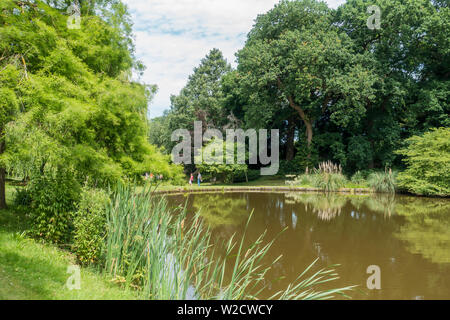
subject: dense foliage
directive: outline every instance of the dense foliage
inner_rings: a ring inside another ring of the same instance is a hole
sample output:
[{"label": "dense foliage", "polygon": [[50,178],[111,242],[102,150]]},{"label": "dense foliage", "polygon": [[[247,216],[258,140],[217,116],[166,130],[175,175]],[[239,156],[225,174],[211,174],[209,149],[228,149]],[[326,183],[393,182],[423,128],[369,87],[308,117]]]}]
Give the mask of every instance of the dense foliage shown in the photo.
[{"label": "dense foliage", "polygon": [[29,196],[31,199],[31,210],[32,234],[37,237],[53,243],[63,244],[70,243],[73,230],[73,221],[75,209],[80,197],[80,188],[77,182],[73,177],[72,173],[67,171],[58,171],[57,173],[41,175],[34,177],[27,188]]},{"label": "dense foliage", "polygon": [[[237,163],[227,163],[227,145],[226,141],[213,139],[213,140],[207,143],[201,150],[200,154],[195,158],[198,170],[211,178],[212,182],[219,181],[229,183],[234,181],[234,177],[237,177],[247,173],[248,169],[247,164],[239,164],[235,155],[232,159]],[[235,143],[235,150],[232,150],[236,153],[238,147]]]},{"label": "dense foliage", "polygon": [[167,179],[180,178],[181,169],[169,164],[169,159],[147,142],[148,131],[147,118],[148,103],[155,91],[155,87],[135,82],[130,78],[133,71],[142,71],[142,66],[133,56],[129,19],[124,6],[118,1],[96,1],[94,12],[87,10],[81,21],[81,29],[68,29],[64,1],[48,1],[54,6],[49,6],[44,1],[26,2],[7,0],[1,2],[0,31],[0,51],[2,55],[0,67],[1,96],[6,98],[6,103],[2,102],[2,120],[15,110],[20,109],[14,121],[5,126],[6,150],[1,162],[11,174],[26,178],[38,173],[70,171],[81,184],[88,177],[92,184],[104,186],[122,179],[139,179],[146,172],[162,173]]},{"label": "dense foliage", "polygon": [[[281,174],[299,174],[323,161],[329,160],[341,164],[348,177],[359,171],[376,170],[383,172],[385,168],[404,169],[403,154],[395,151],[406,147],[406,139],[437,127],[449,127],[450,101],[450,50],[449,36],[450,32],[450,9],[445,2],[426,0],[409,1],[397,0],[350,0],[335,10],[328,8],[325,3],[313,0],[282,1],[272,9],[257,17],[244,46],[237,54],[237,69],[228,71],[216,50],[204,59],[180,94],[172,99],[172,108],[162,117],[152,121],[151,127],[160,132],[170,132],[175,118],[179,118],[180,110],[198,110],[180,121],[176,121],[177,127],[191,128],[194,120],[199,120],[224,132],[229,127],[279,129],[281,140]],[[369,5],[378,5],[382,11],[381,28],[372,30],[367,27]],[[186,97],[198,97],[202,101],[214,102],[214,113],[205,107],[193,108]],[[204,81],[197,81],[200,70],[213,75],[208,69],[214,62],[221,67],[214,77],[203,77]],[[153,138],[152,141],[170,152],[171,144],[166,140]],[[204,90],[205,83],[209,83],[210,91]]]},{"label": "dense foliage", "polygon": [[408,140],[409,146],[399,151],[400,154],[405,156],[405,161],[407,165],[407,169],[399,174],[398,179],[399,186],[410,192],[421,195],[431,195],[450,196],[450,128],[439,128],[426,133],[422,136],[414,136]]},{"label": "dense foliage", "polygon": [[81,194],[81,198],[77,206],[77,210],[75,214],[74,223],[74,231],[73,250],[81,264],[91,264],[101,262],[101,256],[104,246],[104,242],[106,235],[106,219],[105,210],[109,200],[108,194],[101,189],[93,190],[89,188],[85,188]]}]

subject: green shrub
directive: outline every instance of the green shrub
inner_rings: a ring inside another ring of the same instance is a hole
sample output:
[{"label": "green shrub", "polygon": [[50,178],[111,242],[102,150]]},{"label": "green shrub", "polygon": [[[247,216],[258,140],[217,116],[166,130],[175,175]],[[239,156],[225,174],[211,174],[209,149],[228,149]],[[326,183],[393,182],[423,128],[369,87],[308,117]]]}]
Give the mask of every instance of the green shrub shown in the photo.
[{"label": "green shrub", "polygon": [[106,226],[106,220],[105,209],[109,199],[108,195],[105,191],[98,189],[92,189],[85,187],[81,194],[81,199],[77,207],[74,220],[74,234],[73,251],[77,256],[80,263],[85,265],[88,264],[97,263],[100,259],[104,241]]},{"label": "green shrub", "polygon": [[314,179],[313,175],[307,174],[303,174],[298,176],[292,181],[287,181],[286,183],[293,186],[313,186],[313,179]]},{"label": "green shrub", "polygon": [[407,169],[398,175],[398,184],[399,188],[418,195],[439,196],[450,196],[450,128],[440,128],[434,129],[422,136],[414,136],[408,140],[409,146],[397,152],[405,157],[404,161],[407,165]]},{"label": "green shrub", "polygon": [[[226,183],[232,183],[235,175],[242,173],[248,170],[247,164],[241,164],[237,163],[237,150],[238,146],[235,142],[235,164],[227,164],[227,155],[226,142],[222,140],[212,139],[201,150],[201,154],[194,156],[197,164],[197,169],[201,172],[204,177],[211,177],[211,181],[220,181]],[[221,152],[216,152],[220,150]]]},{"label": "green shrub", "polygon": [[305,170],[304,169],[301,164],[300,161],[294,161],[296,160],[290,161],[284,160],[280,160],[280,164],[279,173],[281,175],[289,175],[298,174]]},{"label": "green shrub", "polygon": [[47,174],[33,178],[30,182],[29,189],[31,199],[31,212],[32,234],[49,242],[58,244],[67,243],[70,239],[73,228],[72,219],[76,204],[78,202],[80,191],[80,187],[78,183],[70,172],[59,172],[55,174]]},{"label": "green shrub", "polygon": [[352,176],[351,181],[353,183],[359,185],[364,185],[366,182],[366,178],[363,173],[364,172],[358,171]]},{"label": "green shrub", "polygon": [[[260,172],[259,170],[248,170],[247,175],[248,181],[254,181],[260,178],[261,177]],[[233,182],[237,183],[242,182],[246,182],[246,176],[244,171],[240,171],[236,173],[235,173],[233,178]]]},{"label": "green shrub", "polygon": [[19,207],[28,207],[31,205],[32,201],[32,199],[29,190],[26,188],[16,188],[13,202],[14,206]]},{"label": "green shrub", "polygon": [[368,185],[377,192],[384,193],[395,193],[396,187],[396,174],[392,173],[391,169],[389,172],[376,172],[371,174],[368,178]]}]

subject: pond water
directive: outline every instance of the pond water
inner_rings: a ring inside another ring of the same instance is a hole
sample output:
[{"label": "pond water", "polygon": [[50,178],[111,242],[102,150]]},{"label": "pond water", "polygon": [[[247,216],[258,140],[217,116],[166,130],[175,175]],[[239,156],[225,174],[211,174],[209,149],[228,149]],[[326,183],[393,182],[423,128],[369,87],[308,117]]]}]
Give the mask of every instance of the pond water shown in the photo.
[{"label": "pond water", "polygon": [[[337,194],[273,193],[215,193],[207,194],[173,195],[167,196],[170,206],[184,205],[187,200],[187,209],[190,215],[198,211],[212,230],[214,243],[220,244],[236,234],[238,239],[242,237],[249,214],[254,211],[246,236],[246,244],[252,243],[267,229],[267,241],[279,236],[267,256],[267,264],[281,254],[282,258],[266,276],[269,289],[259,297],[263,299],[284,288],[318,257],[318,266],[325,267],[334,264],[340,265],[337,269],[340,279],[331,284],[329,288],[353,285],[358,285],[358,289],[349,294],[354,299],[450,299],[450,199],[432,199],[401,196],[346,196]],[[371,274],[367,274],[367,268],[373,265],[379,266],[381,271],[381,290],[369,290],[366,283]]]}]

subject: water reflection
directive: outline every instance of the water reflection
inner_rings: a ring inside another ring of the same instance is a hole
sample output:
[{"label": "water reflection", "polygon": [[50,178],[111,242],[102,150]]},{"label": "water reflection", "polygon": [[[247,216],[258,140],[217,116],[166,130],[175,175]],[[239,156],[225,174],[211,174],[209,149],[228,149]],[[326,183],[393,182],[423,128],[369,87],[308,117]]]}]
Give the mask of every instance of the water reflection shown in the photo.
[{"label": "water reflection", "polygon": [[[450,199],[432,199],[397,196],[364,196],[331,194],[277,193],[233,193],[229,194],[203,194],[191,195],[186,198],[182,196],[170,196],[170,202],[174,205],[182,204],[187,200],[188,211],[193,213],[198,211],[213,230],[213,238],[218,243],[236,234],[237,238],[241,237],[249,214],[254,209],[254,217],[250,224],[247,236],[247,243],[251,243],[267,229],[267,240],[278,236],[287,226],[287,231],[281,234],[267,257],[267,261],[272,260],[282,253],[283,257],[266,277],[272,291],[265,296],[282,289],[285,285],[291,281],[314,260],[319,256],[322,267],[332,264],[342,264],[338,269],[341,279],[336,285],[341,286],[352,284],[360,285],[361,290],[352,295],[357,299],[450,299]],[[382,291],[368,291],[365,286],[367,278],[366,270],[369,265],[379,265],[382,273]]]},{"label": "water reflection", "polygon": [[450,201],[442,199],[436,199],[430,200],[421,198],[417,199],[405,198],[396,205],[398,215],[405,217],[406,222],[395,235],[400,239],[408,242],[408,250],[415,254],[420,254],[436,263],[450,263],[450,221],[448,217],[450,214]]},{"label": "water reflection", "polygon": [[298,192],[296,193],[286,193],[286,203],[291,204],[305,204],[305,211],[312,210],[312,212],[318,216],[318,218],[324,221],[330,221],[341,214],[341,210],[347,202],[347,197],[337,194],[303,194]]},{"label": "water reflection", "polygon": [[220,226],[232,226],[241,224],[248,216],[247,212],[249,211],[248,201],[248,197],[244,194],[237,198],[224,197],[223,194],[205,194],[203,195],[194,195],[192,200],[192,209],[200,214],[211,228],[214,229]]}]

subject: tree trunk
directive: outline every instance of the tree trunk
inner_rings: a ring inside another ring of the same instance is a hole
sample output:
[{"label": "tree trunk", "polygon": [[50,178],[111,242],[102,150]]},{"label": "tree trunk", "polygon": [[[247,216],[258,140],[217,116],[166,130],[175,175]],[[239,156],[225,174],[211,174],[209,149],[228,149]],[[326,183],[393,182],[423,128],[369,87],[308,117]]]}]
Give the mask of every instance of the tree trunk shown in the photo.
[{"label": "tree trunk", "polygon": [[289,122],[288,127],[286,147],[286,160],[291,162],[294,158],[295,154],[294,144],[295,140],[295,129],[296,129],[294,116],[291,116],[288,121]]},{"label": "tree trunk", "polygon": [[[7,208],[6,201],[6,172],[5,168],[0,168],[0,209],[5,209]],[[1,142],[0,143],[0,154],[4,154],[3,153],[5,149],[5,142],[3,141]]]},{"label": "tree trunk", "polygon": [[313,138],[313,130],[312,123],[309,121],[304,121],[305,125],[306,125],[306,129],[307,141],[308,148],[311,147],[312,142]]},{"label": "tree trunk", "polygon": [[[308,117],[306,115],[304,111],[300,106],[296,104],[292,96],[293,95],[288,95],[288,100],[291,107],[292,108],[297,111],[304,123],[306,127],[307,143],[308,149],[310,148],[312,143],[313,137],[313,121]],[[278,76],[277,79],[277,84],[279,89],[282,90],[283,86],[281,80]],[[308,157],[309,158],[310,157],[310,153],[309,152]]]}]

